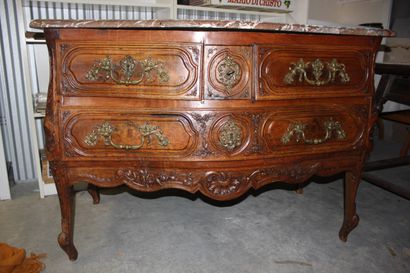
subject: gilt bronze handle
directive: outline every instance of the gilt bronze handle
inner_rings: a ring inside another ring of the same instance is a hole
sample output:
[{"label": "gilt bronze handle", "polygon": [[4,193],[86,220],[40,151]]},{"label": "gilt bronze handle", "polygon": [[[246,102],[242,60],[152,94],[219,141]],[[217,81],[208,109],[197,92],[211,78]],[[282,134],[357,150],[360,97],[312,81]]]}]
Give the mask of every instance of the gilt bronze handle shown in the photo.
[{"label": "gilt bronze handle", "polygon": [[96,62],[90,69],[85,76],[86,80],[95,81],[101,80],[104,81],[111,80],[120,85],[138,85],[144,80],[151,82],[158,78],[160,83],[168,82],[169,78],[168,72],[161,61],[154,60],[150,57],[140,61],[128,55],[121,59],[119,65],[113,63],[110,56],[108,56],[103,59]]},{"label": "gilt bronze handle", "polygon": [[[345,65],[339,62],[335,59],[333,59],[329,62],[322,62],[319,58],[312,62],[306,62],[301,58],[295,63],[291,63],[289,68],[289,72],[285,75],[284,80],[285,84],[291,85],[295,83],[296,79],[300,82],[304,81],[310,85],[317,86],[321,86],[326,84],[335,82],[338,77],[341,83],[346,83],[350,82],[350,78],[345,69]],[[313,79],[309,79],[307,70],[312,69]]]},{"label": "gilt bronze handle", "polygon": [[231,120],[230,120],[224,124],[221,128],[220,135],[219,133],[219,138],[220,144],[230,152],[231,152],[237,147],[241,145],[242,141],[242,131],[240,127],[235,121]]},{"label": "gilt bronze handle", "polygon": [[302,142],[306,144],[320,144],[324,143],[329,140],[334,136],[336,136],[336,139],[346,139],[346,134],[342,128],[342,124],[338,121],[334,121],[331,119],[323,123],[325,129],[325,133],[324,137],[320,138],[308,139],[305,135],[305,131],[307,124],[299,122],[296,122],[289,125],[284,135],[282,136],[281,141],[284,145],[290,142],[293,136],[297,137],[296,138],[296,142],[298,143]]},{"label": "gilt bronze handle", "polygon": [[226,88],[226,92],[229,94],[232,88],[240,81],[241,75],[242,74],[240,65],[230,56],[228,54],[222,61],[218,66],[217,69],[218,74],[217,75],[217,80]]},{"label": "gilt bronze handle", "polygon": [[98,141],[101,136],[104,140],[105,145],[114,147],[114,148],[118,149],[133,150],[137,150],[143,147],[145,143],[150,144],[151,142],[151,136],[154,135],[157,139],[160,145],[164,147],[168,145],[169,143],[168,139],[163,135],[162,131],[159,126],[154,126],[146,123],[140,126],[130,122],[127,124],[131,127],[139,131],[140,135],[140,139],[139,143],[134,145],[123,144],[113,143],[112,136],[113,132],[117,130],[113,125],[106,121],[101,124],[101,125],[97,125],[95,129],[85,137],[84,142],[86,144],[89,146],[95,146],[98,142]]}]

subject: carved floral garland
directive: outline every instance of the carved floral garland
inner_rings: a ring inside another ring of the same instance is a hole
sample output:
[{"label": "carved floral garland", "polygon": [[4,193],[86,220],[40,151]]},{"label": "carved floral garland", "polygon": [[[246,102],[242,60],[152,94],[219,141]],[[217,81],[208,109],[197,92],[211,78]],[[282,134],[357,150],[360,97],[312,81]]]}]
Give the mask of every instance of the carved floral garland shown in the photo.
[{"label": "carved floral garland", "polygon": [[[132,188],[140,189],[142,188],[156,190],[165,187],[170,184],[179,184],[187,188],[197,187],[198,185],[202,185],[206,195],[224,197],[245,191],[251,187],[258,187],[265,184],[269,180],[271,182],[280,180],[297,182],[308,178],[316,173],[320,167],[320,163],[316,162],[310,162],[302,164],[278,167],[265,168],[241,172],[229,171],[212,171],[194,170],[186,172],[180,172],[165,170],[158,170],[146,168],[122,168],[116,171],[115,176],[102,178],[91,174],[83,177],[99,183],[110,184],[124,183]],[[197,189],[202,192],[201,187]]]}]

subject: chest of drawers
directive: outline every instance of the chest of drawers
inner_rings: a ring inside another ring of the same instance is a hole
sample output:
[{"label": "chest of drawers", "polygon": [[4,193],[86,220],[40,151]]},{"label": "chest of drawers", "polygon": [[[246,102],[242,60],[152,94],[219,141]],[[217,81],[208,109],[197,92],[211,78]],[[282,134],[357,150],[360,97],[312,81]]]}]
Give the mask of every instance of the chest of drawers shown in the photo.
[{"label": "chest of drawers", "polygon": [[[239,197],[251,188],[257,189],[272,182],[300,183],[315,175],[330,175],[346,171],[344,221],[339,234],[341,240],[346,240],[348,234],[358,223],[355,201],[362,164],[371,148],[370,133],[376,118],[373,99],[373,67],[376,52],[382,36],[389,36],[390,32],[383,30],[320,28],[261,23],[173,21],[33,21],[31,27],[44,28],[51,59],[51,76],[45,123],[47,150],[59,196],[62,216],[62,232],[57,240],[71,259],[77,259],[77,252],[73,243],[73,185],[81,180],[97,187],[112,187],[124,184],[139,191],[155,191],[168,188],[176,188],[193,193],[200,192],[210,198],[223,201]],[[98,195],[94,187],[89,189],[97,201]]]}]

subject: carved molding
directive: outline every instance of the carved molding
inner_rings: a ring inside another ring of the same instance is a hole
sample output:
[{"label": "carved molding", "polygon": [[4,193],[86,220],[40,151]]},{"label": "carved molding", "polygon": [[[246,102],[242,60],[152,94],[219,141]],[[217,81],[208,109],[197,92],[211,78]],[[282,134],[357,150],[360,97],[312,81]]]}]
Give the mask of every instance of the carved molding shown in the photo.
[{"label": "carved molding", "polygon": [[194,61],[195,59],[196,64],[198,64],[199,60],[200,53],[200,49],[196,46],[189,46],[188,48],[191,52],[193,56]]},{"label": "carved molding", "polygon": [[245,98],[249,98],[250,94],[249,89],[245,89],[244,91],[240,96],[240,98],[247,99]]},{"label": "carved molding", "polygon": [[[113,171],[114,175],[105,177],[91,173],[86,173],[73,176],[79,180],[84,179],[88,182],[109,186],[114,185],[125,184],[130,187],[138,190],[149,191],[155,191],[160,189],[177,187],[193,193],[199,191],[209,197],[221,200],[227,200],[235,198],[246,192],[250,188],[257,188],[270,183],[280,181],[295,183],[305,180],[317,173],[321,168],[320,162],[305,162],[303,163],[293,164],[281,166],[233,171],[203,170],[204,169],[178,170],[154,169],[143,167],[138,167],[120,168]],[[331,169],[327,169],[327,173],[338,172],[336,167]]]},{"label": "carved molding", "polygon": [[261,153],[263,150],[263,146],[261,145],[260,134],[260,129],[261,123],[265,116],[265,114],[263,113],[248,113],[247,115],[250,117],[252,124],[253,133],[251,146],[249,152],[252,153]]},{"label": "carved molding", "polygon": [[197,96],[198,94],[198,88],[196,87],[194,87],[191,92],[186,95],[189,96]]},{"label": "carved molding", "polygon": [[243,47],[245,48],[241,48],[240,52],[241,52],[243,56],[247,59],[251,59],[252,57],[252,49],[248,47]]},{"label": "carved molding", "polygon": [[62,115],[62,119],[63,123],[65,123],[70,115],[71,115],[71,111],[64,111]]},{"label": "carved molding", "polygon": [[79,155],[80,154],[76,152],[74,148],[73,150],[71,146],[71,143],[68,142],[66,138],[64,141],[64,155],[67,157],[74,157]]},{"label": "carved molding", "polygon": [[67,79],[67,74],[65,73],[63,73],[63,77],[61,81],[61,89],[62,93],[66,93],[70,91],[71,91],[71,89]]},{"label": "carved molding", "polygon": [[213,99],[223,99],[226,98],[220,95],[213,89],[209,87],[207,89],[207,97]]},{"label": "carved molding", "polygon": [[217,50],[217,48],[209,48],[207,53],[207,57],[209,57],[214,54]]},{"label": "carved molding", "polygon": [[245,184],[249,182],[248,177],[244,176],[239,176],[237,177],[228,172],[224,172],[210,171],[205,174],[204,183],[206,190],[216,196],[227,196],[235,193],[239,191],[242,184],[246,188]]},{"label": "carved molding", "polygon": [[353,108],[357,115],[363,120],[367,120],[369,115],[369,109],[367,105],[357,105],[357,106]]},{"label": "carved molding", "polygon": [[259,87],[259,95],[263,96],[265,95],[265,91],[263,81],[263,79],[261,78],[258,79]]},{"label": "carved molding", "polygon": [[206,134],[208,130],[207,129],[207,123],[212,120],[215,116],[216,115],[212,113],[208,113],[203,115],[196,113],[190,113],[191,116],[199,125],[198,131],[200,135],[201,142],[200,146],[201,148],[194,154],[195,156],[206,157],[213,154],[215,153],[209,149],[209,145]]},{"label": "carved molding", "polygon": [[152,170],[145,168],[124,168],[116,171],[116,176],[124,183],[130,186],[136,186],[145,188],[149,188],[157,186],[161,186],[167,183],[180,183],[186,186],[191,186],[198,182],[198,179],[194,179],[193,174],[190,172],[182,173],[172,172],[161,170]]},{"label": "carved molding", "polygon": [[66,52],[66,51],[69,47],[69,45],[64,43],[63,43],[59,45],[61,46],[60,47],[61,55],[64,56],[64,55]]}]

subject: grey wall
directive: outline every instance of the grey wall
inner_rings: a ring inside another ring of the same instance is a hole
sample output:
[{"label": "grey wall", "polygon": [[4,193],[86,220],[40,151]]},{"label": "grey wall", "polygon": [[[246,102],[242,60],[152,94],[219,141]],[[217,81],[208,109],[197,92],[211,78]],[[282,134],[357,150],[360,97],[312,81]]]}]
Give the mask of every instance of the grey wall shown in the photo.
[{"label": "grey wall", "polygon": [[394,0],[393,3],[392,11],[391,22],[390,28],[394,30],[395,31],[398,38],[410,38],[410,1],[408,0]]},{"label": "grey wall", "polygon": [[36,175],[33,164],[33,152],[31,148],[29,124],[28,120],[26,92],[27,88],[24,78],[25,78],[22,53],[21,55],[22,46],[21,35],[24,34],[24,27],[18,19],[21,12],[19,9],[19,1],[11,0],[0,0],[0,17],[1,39],[0,44],[1,48],[0,67],[0,81],[1,95],[0,99],[2,128],[3,136],[5,144],[6,156],[7,161],[12,162],[14,173],[14,177],[17,181],[34,179]]}]

